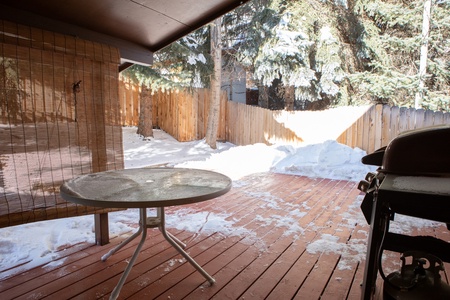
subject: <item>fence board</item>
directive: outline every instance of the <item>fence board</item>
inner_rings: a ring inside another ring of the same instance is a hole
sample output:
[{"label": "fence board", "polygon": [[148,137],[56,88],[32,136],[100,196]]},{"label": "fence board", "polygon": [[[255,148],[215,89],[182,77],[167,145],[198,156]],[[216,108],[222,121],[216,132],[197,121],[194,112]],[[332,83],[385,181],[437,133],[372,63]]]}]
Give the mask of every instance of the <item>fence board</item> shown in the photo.
[{"label": "fence board", "polygon": [[434,114],[434,125],[442,124],[444,120],[444,117],[442,112],[439,111]]},{"label": "fence board", "polygon": [[383,106],[382,113],[382,120],[381,124],[382,130],[381,142],[380,147],[382,147],[385,145],[387,145],[390,139],[391,130],[391,126],[390,119],[391,121],[389,110],[389,106]]},{"label": "fence board", "polygon": [[366,125],[367,123],[367,130],[366,134],[363,134],[362,147],[362,149],[366,149],[370,148],[370,135],[372,131],[371,117],[372,111],[373,113],[373,108],[372,108],[364,115],[363,124]]},{"label": "fence board", "polygon": [[424,122],[423,122],[425,127],[432,126],[434,123],[434,112],[427,110],[424,115]]},{"label": "fence board", "polygon": [[424,115],[425,111],[422,109],[417,109],[415,115],[415,128],[423,128],[424,126]]},{"label": "fence board", "polygon": [[130,120],[130,124],[134,124],[134,123],[138,122],[139,118],[140,110],[140,104],[139,106],[140,100],[140,91],[141,91],[140,87],[136,86],[132,86],[132,97],[131,95],[132,103],[132,107],[131,105],[132,112]]},{"label": "fence board", "polygon": [[375,118],[374,127],[375,125],[374,132],[374,148],[377,149],[381,147],[382,133],[382,125],[381,127],[382,121],[382,106],[378,105],[376,106],[375,107]]},{"label": "fence board", "polygon": [[443,123],[446,124],[450,124],[450,113],[446,113],[444,116]]},{"label": "fence board", "polygon": [[[394,136],[398,136],[399,132],[399,126],[400,108],[398,107],[393,107],[391,111],[391,127],[392,129],[391,134]],[[388,142],[392,139],[390,135]],[[368,151],[367,149],[366,151]]]},{"label": "fence board", "polygon": [[399,133],[401,133],[407,130],[408,128],[409,109],[405,107],[401,107],[400,109],[399,122]]}]

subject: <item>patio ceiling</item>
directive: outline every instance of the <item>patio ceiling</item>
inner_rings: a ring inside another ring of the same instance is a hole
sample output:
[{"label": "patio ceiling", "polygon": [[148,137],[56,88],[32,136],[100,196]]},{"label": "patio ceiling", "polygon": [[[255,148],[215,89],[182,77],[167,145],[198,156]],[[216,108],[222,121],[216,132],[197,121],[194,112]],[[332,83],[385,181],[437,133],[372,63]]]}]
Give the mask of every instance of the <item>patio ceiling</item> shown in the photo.
[{"label": "patio ceiling", "polygon": [[201,27],[249,0],[94,0],[0,0],[0,18],[19,23],[115,46],[119,48],[123,62],[146,64],[152,64],[152,53],[161,49],[196,29]]}]

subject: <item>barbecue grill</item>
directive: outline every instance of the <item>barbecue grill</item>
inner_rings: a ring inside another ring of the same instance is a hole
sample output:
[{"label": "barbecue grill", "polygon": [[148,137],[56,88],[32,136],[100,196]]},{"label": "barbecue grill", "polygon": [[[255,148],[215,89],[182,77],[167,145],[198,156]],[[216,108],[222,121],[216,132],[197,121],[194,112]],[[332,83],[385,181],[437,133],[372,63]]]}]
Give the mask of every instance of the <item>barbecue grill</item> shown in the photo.
[{"label": "barbecue grill", "polygon": [[[389,145],[363,157],[362,162],[369,165],[374,165],[379,167],[376,172],[367,174],[365,179],[359,183],[358,188],[366,194],[360,207],[370,227],[362,294],[362,299],[370,299],[375,291],[375,283],[378,271],[384,280],[384,292],[385,298],[396,299],[403,299],[407,293],[416,295],[415,299],[422,294],[435,299],[450,299],[450,287],[439,279],[441,268],[442,261],[450,263],[450,243],[431,236],[412,236],[395,233],[389,231],[390,222],[394,220],[396,213],[445,223],[450,230],[450,126],[437,126],[403,133],[391,141]],[[409,265],[403,263],[401,272],[385,276],[382,269],[382,254],[384,250],[393,251],[403,253],[402,260],[407,256],[413,256],[413,263]],[[414,283],[410,284],[413,278]]]}]

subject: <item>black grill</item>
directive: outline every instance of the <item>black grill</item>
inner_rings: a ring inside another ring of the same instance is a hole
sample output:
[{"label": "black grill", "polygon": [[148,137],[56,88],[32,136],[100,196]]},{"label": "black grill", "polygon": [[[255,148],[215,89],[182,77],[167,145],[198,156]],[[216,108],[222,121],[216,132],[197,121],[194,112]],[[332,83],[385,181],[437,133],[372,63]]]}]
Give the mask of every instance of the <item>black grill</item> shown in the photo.
[{"label": "black grill", "polygon": [[394,218],[396,214],[400,214],[442,222],[446,223],[448,229],[450,222],[450,126],[437,126],[403,133],[391,141],[389,145],[363,157],[362,162],[365,164],[378,166],[377,172],[367,174],[365,179],[360,181],[358,188],[366,194],[360,207],[370,227],[363,287],[363,299],[369,299],[375,289],[375,282],[378,270],[382,275],[381,264],[381,254],[383,250],[388,250],[403,253],[407,251],[420,251],[433,254],[446,262],[450,262],[450,244],[434,237],[428,236],[411,236],[393,233],[389,232],[389,224]]}]

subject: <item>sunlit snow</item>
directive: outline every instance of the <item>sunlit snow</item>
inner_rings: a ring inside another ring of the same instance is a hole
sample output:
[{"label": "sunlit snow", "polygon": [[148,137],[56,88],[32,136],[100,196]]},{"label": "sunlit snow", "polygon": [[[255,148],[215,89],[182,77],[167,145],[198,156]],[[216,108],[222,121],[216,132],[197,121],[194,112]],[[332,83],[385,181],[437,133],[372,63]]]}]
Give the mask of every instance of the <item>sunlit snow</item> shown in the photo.
[{"label": "sunlit snow", "polygon": [[[272,145],[258,144],[246,146],[236,146],[230,143],[218,143],[218,149],[212,150],[203,140],[180,143],[161,130],[155,130],[153,138],[145,140],[135,134],[136,127],[124,127],[123,132],[125,168],[134,168],[154,165],[208,169],[227,174],[233,181],[233,186],[237,187],[247,184],[242,178],[247,175],[268,172],[277,172],[307,176],[358,181],[369,171],[375,169],[361,164],[360,159],[366,153],[359,149],[354,149],[331,140],[327,140],[299,147],[288,145]],[[0,229],[0,269],[5,270],[17,266],[11,272],[18,272],[40,265],[47,267],[54,267],[56,263],[63,263],[63,260],[53,261],[60,256],[60,250],[75,244],[84,242],[95,243],[94,218],[90,216],[82,216],[34,223]],[[217,232],[226,236],[238,235],[245,236],[248,241],[253,240],[254,234],[245,228],[235,224],[233,217],[225,213],[211,213],[204,211],[197,212],[184,207],[174,210],[167,219],[167,227],[194,232],[195,234]],[[255,191],[250,196],[263,202],[269,208],[274,210],[274,214],[269,220],[260,215],[254,216],[262,226],[271,224],[283,229],[285,234],[295,238],[304,233],[305,229],[299,226],[297,220],[305,216],[309,209],[306,204],[300,207],[293,205],[289,212],[281,211],[281,203],[284,207],[291,205],[282,199],[269,194]],[[353,241],[349,245],[330,235],[324,235],[309,246],[306,250],[312,253],[319,251],[343,254],[340,267],[347,268],[346,263],[363,258],[365,251],[365,239]],[[109,213],[109,228],[111,237],[135,231],[139,211],[132,209]],[[360,196],[343,216],[348,226],[365,222],[358,206],[361,200]],[[9,271],[4,271],[0,279],[12,275]],[[415,220],[413,225],[420,226],[420,221]],[[422,226],[434,226],[429,221]],[[312,223],[307,226],[313,229],[315,225]],[[407,227],[398,229],[411,230]]]}]

